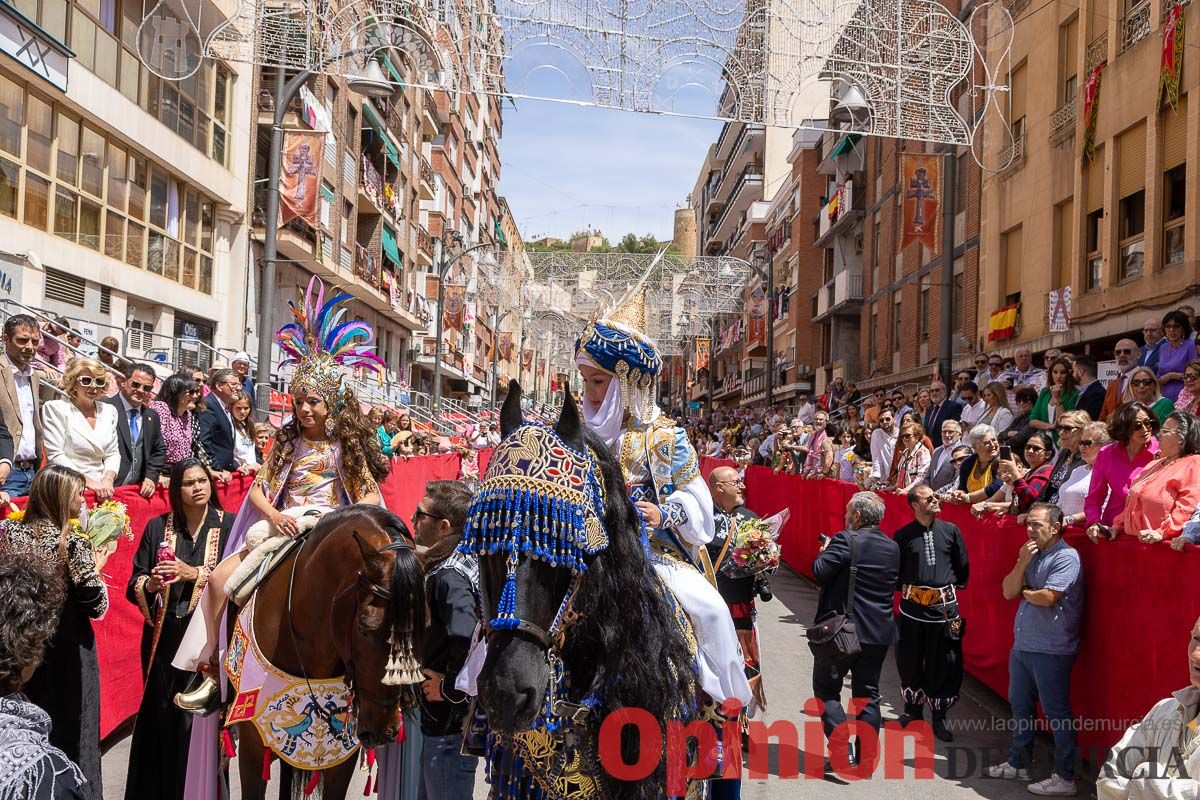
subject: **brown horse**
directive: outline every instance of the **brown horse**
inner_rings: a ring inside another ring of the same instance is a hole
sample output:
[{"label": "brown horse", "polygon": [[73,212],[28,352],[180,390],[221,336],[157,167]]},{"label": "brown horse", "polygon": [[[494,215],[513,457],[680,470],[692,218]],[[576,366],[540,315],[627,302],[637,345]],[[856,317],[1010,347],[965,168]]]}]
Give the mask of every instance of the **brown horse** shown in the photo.
[{"label": "brown horse", "polygon": [[[391,652],[390,641],[411,643],[415,651],[426,618],[423,579],[414,551],[411,533],[400,518],[379,506],[355,505],[326,514],[303,541],[257,589],[253,622],[255,638],[264,657],[277,668],[289,674],[313,680],[344,677],[352,690],[355,733],[363,747],[371,748],[394,742],[402,726],[402,713],[416,704],[416,686],[386,686],[383,681]],[[241,723],[239,767],[243,799],[264,800],[266,785],[262,778],[265,747],[253,723]],[[323,798],[344,799],[357,759],[353,757],[323,772]],[[293,793],[293,769],[284,764],[280,798]]]}]

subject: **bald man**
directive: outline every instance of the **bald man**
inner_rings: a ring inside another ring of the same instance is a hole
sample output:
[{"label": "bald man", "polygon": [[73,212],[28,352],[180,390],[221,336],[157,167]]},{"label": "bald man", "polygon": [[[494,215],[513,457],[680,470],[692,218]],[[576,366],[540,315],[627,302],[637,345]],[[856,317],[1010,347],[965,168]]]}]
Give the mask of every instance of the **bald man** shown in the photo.
[{"label": "bald man", "polygon": [[1130,339],[1120,339],[1114,347],[1114,356],[1117,366],[1120,371],[1108,384],[1100,417],[1101,421],[1107,421],[1117,408],[1133,399],[1131,390],[1128,384],[1130,374],[1137,365],[1140,354],[1140,350],[1136,342]]},{"label": "bald man", "polygon": [[1163,340],[1163,335],[1160,321],[1156,318],[1150,318],[1144,324],[1143,328],[1144,344],[1141,348],[1138,362],[1138,366],[1147,366],[1153,369],[1157,369],[1158,357],[1158,344]]},{"label": "bald man", "polygon": [[759,653],[755,628],[755,595],[763,590],[755,584],[761,582],[770,591],[765,576],[734,577],[729,574],[732,564],[731,555],[738,521],[742,519],[758,519],[757,515],[745,507],[745,483],[736,469],[729,467],[718,467],[709,474],[708,482],[714,503],[715,536],[706,547],[715,572],[717,589],[729,608],[746,663],[746,672],[758,706],[765,706],[759,666]]}]

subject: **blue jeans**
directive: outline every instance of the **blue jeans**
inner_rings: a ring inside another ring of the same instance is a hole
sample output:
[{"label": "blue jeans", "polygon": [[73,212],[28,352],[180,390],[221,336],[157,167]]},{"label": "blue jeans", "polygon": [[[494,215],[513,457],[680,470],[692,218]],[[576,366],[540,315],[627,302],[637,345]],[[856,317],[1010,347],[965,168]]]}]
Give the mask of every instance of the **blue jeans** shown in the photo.
[{"label": "blue jeans", "polygon": [[0,487],[0,491],[7,493],[11,498],[23,497],[28,496],[32,481],[36,473],[36,469],[28,469],[22,470],[14,466],[11,471],[5,483]]},{"label": "blue jeans", "polygon": [[1076,735],[1070,703],[1070,678],[1075,654],[1049,654],[1015,650],[1010,653],[1009,699],[1012,710],[1014,727],[1009,762],[1014,767],[1028,767],[1032,760],[1036,718],[1036,704],[1040,701],[1045,717],[1050,725],[1054,741],[1054,772],[1064,779],[1073,780],[1076,755]]},{"label": "blue jeans", "polygon": [[417,800],[460,800],[473,796],[476,769],[479,761],[479,757],[462,755],[460,751],[462,738],[461,733],[443,736],[424,736],[421,763],[421,782]]}]

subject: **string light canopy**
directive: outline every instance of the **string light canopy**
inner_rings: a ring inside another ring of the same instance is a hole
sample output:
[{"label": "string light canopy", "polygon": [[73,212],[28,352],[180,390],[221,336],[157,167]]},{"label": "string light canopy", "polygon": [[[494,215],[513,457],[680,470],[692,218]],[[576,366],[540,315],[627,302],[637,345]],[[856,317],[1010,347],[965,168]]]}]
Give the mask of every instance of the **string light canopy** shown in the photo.
[{"label": "string light canopy", "polygon": [[[350,76],[359,75],[373,58],[394,54],[405,83],[421,88],[538,99],[632,111],[698,117],[785,127],[824,127],[832,112],[847,117],[846,127],[862,133],[951,144],[970,144],[989,96],[1002,87],[993,85],[983,52],[970,27],[935,0],[564,0],[554,3],[537,0],[239,0],[229,19],[202,20],[203,0],[159,0],[147,15],[138,39],[141,58],[160,78],[179,79],[195,71],[202,57]],[[989,14],[1011,20],[1003,6],[987,2]]]}]

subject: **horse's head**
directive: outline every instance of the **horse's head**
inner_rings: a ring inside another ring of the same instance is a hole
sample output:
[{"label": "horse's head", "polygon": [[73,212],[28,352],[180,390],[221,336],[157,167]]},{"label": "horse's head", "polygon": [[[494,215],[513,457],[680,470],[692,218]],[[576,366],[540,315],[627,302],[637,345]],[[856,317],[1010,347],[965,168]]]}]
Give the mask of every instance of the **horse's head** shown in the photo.
[{"label": "horse's head", "polygon": [[568,394],[555,429],[523,421],[520,409],[521,390],[515,381],[511,383],[501,416],[502,442],[493,455],[485,479],[472,503],[463,540],[464,546],[480,556],[480,576],[489,651],[479,681],[479,695],[493,730],[511,732],[529,728],[541,710],[550,675],[547,653],[554,648],[571,595],[596,554],[609,546],[604,522],[605,506],[611,502],[626,502],[622,492],[605,483],[593,445],[586,442],[583,424],[573,401]]},{"label": "horse's head", "polygon": [[426,615],[422,573],[413,551],[411,535],[401,518],[379,507],[359,505],[339,512],[339,520],[350,532],[364,564],[352,583],[345,587],[334,600],[333,617],[339,652],[353,692],[357,736],[366,748],[393,743],[402,725],[402,711],[417,704],[415,685],[423,678],[414,655]]}]

